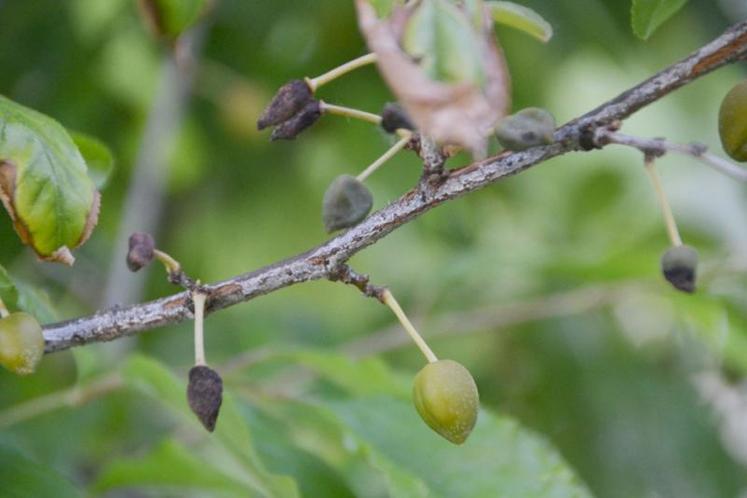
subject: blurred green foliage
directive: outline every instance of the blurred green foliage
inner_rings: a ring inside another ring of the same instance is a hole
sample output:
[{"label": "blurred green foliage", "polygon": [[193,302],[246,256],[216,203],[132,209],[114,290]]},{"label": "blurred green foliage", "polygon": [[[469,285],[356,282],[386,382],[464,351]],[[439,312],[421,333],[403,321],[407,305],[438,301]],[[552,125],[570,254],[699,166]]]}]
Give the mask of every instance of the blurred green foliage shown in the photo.
[{"label": "blurred green foliage", "polygon": [[[24,496],[45,496],[44,485],[63,495],[140,496],[464,496],[737,497],[747,486],[743,465],[721,420],[694,387],[693,377],[712,370],[740,383],[747,370],[747,190],[687,158],[668,156],[657,163],[686,242],[698,248],[702,263],[698,293],[677,295],[658,274],[659,257],[668,245],[658,209],[637,152],[613,146],[604,151],[564,156],[426,214],[355,257],[350,263],[393,291],[439,356],[467,365],[479,385],[483,411],[467,445],[454,448],[427,429],[408,400],[412,378],[423,365],[417,350],[401,341],[389,310],[346,285],[310,282],[213,314],[206,322],[208,360],[224,375],[228,397],[215,434],[209,437],[187,410],[184,390],[193,352],[189,323],[109,344],[90,346],[45,357],[36,376],[21,379],[0,371],[0,497],[14,483]],[[207,23],[193,95],[168,157],[169,180],[158,244],[179,259],[190,274],[207,282],[222,279],[296,254],[327,239],[320,221],[321,198],[329,182],[340,174],[356,174],[387,148],[389,138],[365,124],[328,116],[294,142],[277,144],[255,130],[254,121],[276,88],[291,78],[316,75],[366,51],[355,24],[352,1],[221,0]],[[125,263],[111,258],[132,170],[167,51],[140,23],[134,0],[0,0],[0,94],[54,117],[66,126],[97,137],[113,150],[117,165],[104,192],[100,223],[72,270],[41,264],[18,241],[7,216],[0,217],[0,262],[39,307],[42,321],[75,317],[99,309],[108,267]],[[497,28],[513,77],[514,111],[531,105],[549,108],[562,123],[598,105],[721,33],[732,20],[713,0],[692,0],[644,44],[630,30],[630,2],[594,0],[562,2],[524,1],[553,25],[556,36],[546,46],[506,27]],[[631,117],[623,131],[685,142],[697,139],[720,153],[716,124],[720,98],[745,75],[740,67],[728,67],[696,82]],[[320,97],[330,102],[377,112],[391,96],[370,66],[322,89]],[[402,153],[368,181],[378,209],[410,188],[421,174],[415,157]],[[158,268],[152,268],[144,300],[175,292]],[[114,379],[99,397],[81,397],[108,376]],[[561,306],[550,306],[551,296],[565,296]]]}]

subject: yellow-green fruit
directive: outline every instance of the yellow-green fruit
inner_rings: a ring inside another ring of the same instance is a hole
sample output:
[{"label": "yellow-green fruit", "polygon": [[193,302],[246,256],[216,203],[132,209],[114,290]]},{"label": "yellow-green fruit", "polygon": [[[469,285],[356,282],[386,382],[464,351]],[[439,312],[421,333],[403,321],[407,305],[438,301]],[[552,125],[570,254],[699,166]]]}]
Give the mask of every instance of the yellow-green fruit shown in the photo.
[{"label": "yellow-green fruit", "polygon": [[719,133],[723,147],[730,157],[738,161],[743,162],[747,161],[747,80],[745,80],[735,86],[724,98],[721,105],[719,113]]},{"label": "yellow-green fruit", "polygon": [[469,371],[462,365],[452,360],[439,360],[425,366],[416,376],[413,391],[413,401],[418,412],[427,425],[439,434],[454,444],[462,444],[470,434],[476,422],[479,406],[479,396],[476,385]]},{"label": "yellow-green fruit", "polygon": [[0,320],[0,365],[19,375],[27,375],[33,373],[44,352],[44,340],[41,325],[33,316],[23,312],[15,312]]}]

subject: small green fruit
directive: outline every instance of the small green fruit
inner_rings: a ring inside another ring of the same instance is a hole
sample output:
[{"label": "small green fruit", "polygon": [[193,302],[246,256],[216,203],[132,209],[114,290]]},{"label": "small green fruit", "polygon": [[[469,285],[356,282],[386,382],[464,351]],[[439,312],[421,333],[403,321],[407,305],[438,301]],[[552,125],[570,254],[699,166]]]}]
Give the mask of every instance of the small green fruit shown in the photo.
[{"label": "small green fruit", "polygon": [[719,133],[723,148],[729,156],[738,161],[743,162],[747,161],[747,79],[733,87],[729,93],[725,96],[721,104],[719,112]]},{"label": "small green fruit", "polygon": [[479,396],[476,385],[469,371],[462,365],[452,360],[439,360],[425,366],[415,377],[413,392],[413,401],[418,412],[427,425],[446,439],[455,444],[463,444],[475,425],[479,408]]},{"label": "small green fruit", "polygon": [[695,289],[696,273],[698,258],[698,252],[693,248],[686,245],[681,245],[670,248],[666,251],[661,258],[661,268],[664,276],[675,288],[684,292],[692,293]]},{"label": "small green fruit", "polygon": [[355,225],[365,218],[373,206],[373,196],[366,186],[354,177],[349,175],[341,175],[332,182],[325,193],[323,199],[322,218],[326,231],[330,232]]},{"label": "small green fruit", "polygon": [[552,143],[556,125],[554,117],[548,110],[533,107],[524,109],[513,115],[507,117],[497,124],[495,133],[498,140],[507,150],[520,151],[533,147]]},{"label": "small green fruit", "polygon": [[44,339],[41,326],[37,320],[31,315],[23,312],[15,312],[0,320],[0,365],[19,375],[27,375],[33,373],[44,353]]}]

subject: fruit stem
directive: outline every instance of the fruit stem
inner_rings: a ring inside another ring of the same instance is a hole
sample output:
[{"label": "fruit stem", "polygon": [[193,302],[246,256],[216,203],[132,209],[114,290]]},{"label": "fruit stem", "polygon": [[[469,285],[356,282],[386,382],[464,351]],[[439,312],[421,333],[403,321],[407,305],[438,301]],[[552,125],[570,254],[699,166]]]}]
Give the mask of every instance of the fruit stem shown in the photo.
[{"label": "fruit stem", "polygon": [[203,327],[205,302],[207,296],[203,293],[197,291],[192,293],[192,298],[194,306],[194,332],[195,354],[195,366],[206,366],[204,346],[204,331]]},{"label": "fruit stem", "polygon": [[180,263],[173,258],[168,254],[164,252],[154,248],[153,255],[164,265],[166,269],[169,274],[177,274],[181,271],[181,267]]},{"label": "fruit stem", "polygon": [[390,308],[397,317],[407,332],[429,362],[432,363],[438,361],[438,359],[422,337],[417,331],[413,325],[409,320],[400,306],[389,290],[387,289],[382,292],[381,300]]},{"label": "fruit stem", "polygon": [[356,109],[335,105],[329,104],[321,100],[319,104],[320,108],[320,111],[325,114],[332,114],[362,120],[377,125],[381,123],[382,118],[378,115]]},{"label": "fruit stem", "polygon": [[0,319],[7,318],[10,314],[6,306],[2,300],[1,298],[0,301]]},{"label": "fruit stem", "polygon": [[306,82],[313,93],[320,87],[348,73],[366,65],[376,62],[377,58],[376,54],[372,53],[369,53],[345,63],[315,78],[305,78]]},{"label": "fruit stem", "polygon": [[647,157],[645,160],[645,167],[654,188],[658,201],[660,205],[670,240],[673,246],[681,246],[683,243],[669,203],[665,192],[662,186],[660,178],[655,168],[655,162],[653,158]]},{"label": "fruit stem", "polygon": [[381,156],[356,177],[361,182],[365,181],[369,176],[406,146],[410,142],[412,135],[408,132],[405,136],[403,133],[403,137],[392,146]]}]

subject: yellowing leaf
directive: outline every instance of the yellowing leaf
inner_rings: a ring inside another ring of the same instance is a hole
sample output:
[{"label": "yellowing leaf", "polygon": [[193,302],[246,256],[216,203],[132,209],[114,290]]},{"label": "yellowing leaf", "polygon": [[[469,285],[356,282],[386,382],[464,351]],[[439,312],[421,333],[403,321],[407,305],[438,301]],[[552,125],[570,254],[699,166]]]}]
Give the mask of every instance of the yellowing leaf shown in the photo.
[{"label": "yellowing leaf", "polygon": [[[359,25],[371,51],[376,53],[378,67],[384,79],[415,124],[419,132],[433,139],[441,145],[454,145],[468,149],[476,156],[482,156],[486,150],[487,138],[494,125],[506,115],[510,103],[508,70],[502,53],[495,40],[492,22],[487,14],[479,16],[475,10],[480,8],[480,2],[468,2],[466,10],[446,0],[426,0],[403,7],[395,7],[389,19],[379,19],[373,5],[367,0],[356,0]],[[482,25],[474,24],[482,18]]]},{"label": "yellowing leaf", "polygon": [[87,240],[97,221],[99,204],[99,195],[87,173],[87,168],[82,156],[65,129],[51,118],[0,96],[0,199],[10,215],[17,233],[24,243],[30,245],[41,259],[73,265],[74,259],[70,251],[79,246]]},{"label": "yellowing leaf", "polygon": [[543,42],[548,42],[553,35],[553,29],[551,25],[535,11],[525,6],[513,2],[505,1],[486,1],[494,21],[514,28],[524,32]]},{"label": "yellowing leaf", "polygon": [[484,76],[478,42],[472,26],[465,15],[454,5],[445,0],[424,0],[408,20],[402,41],[405,51],[415,60],[431,79],[448,83],[466,82],[481,86],[484,80]]}]

